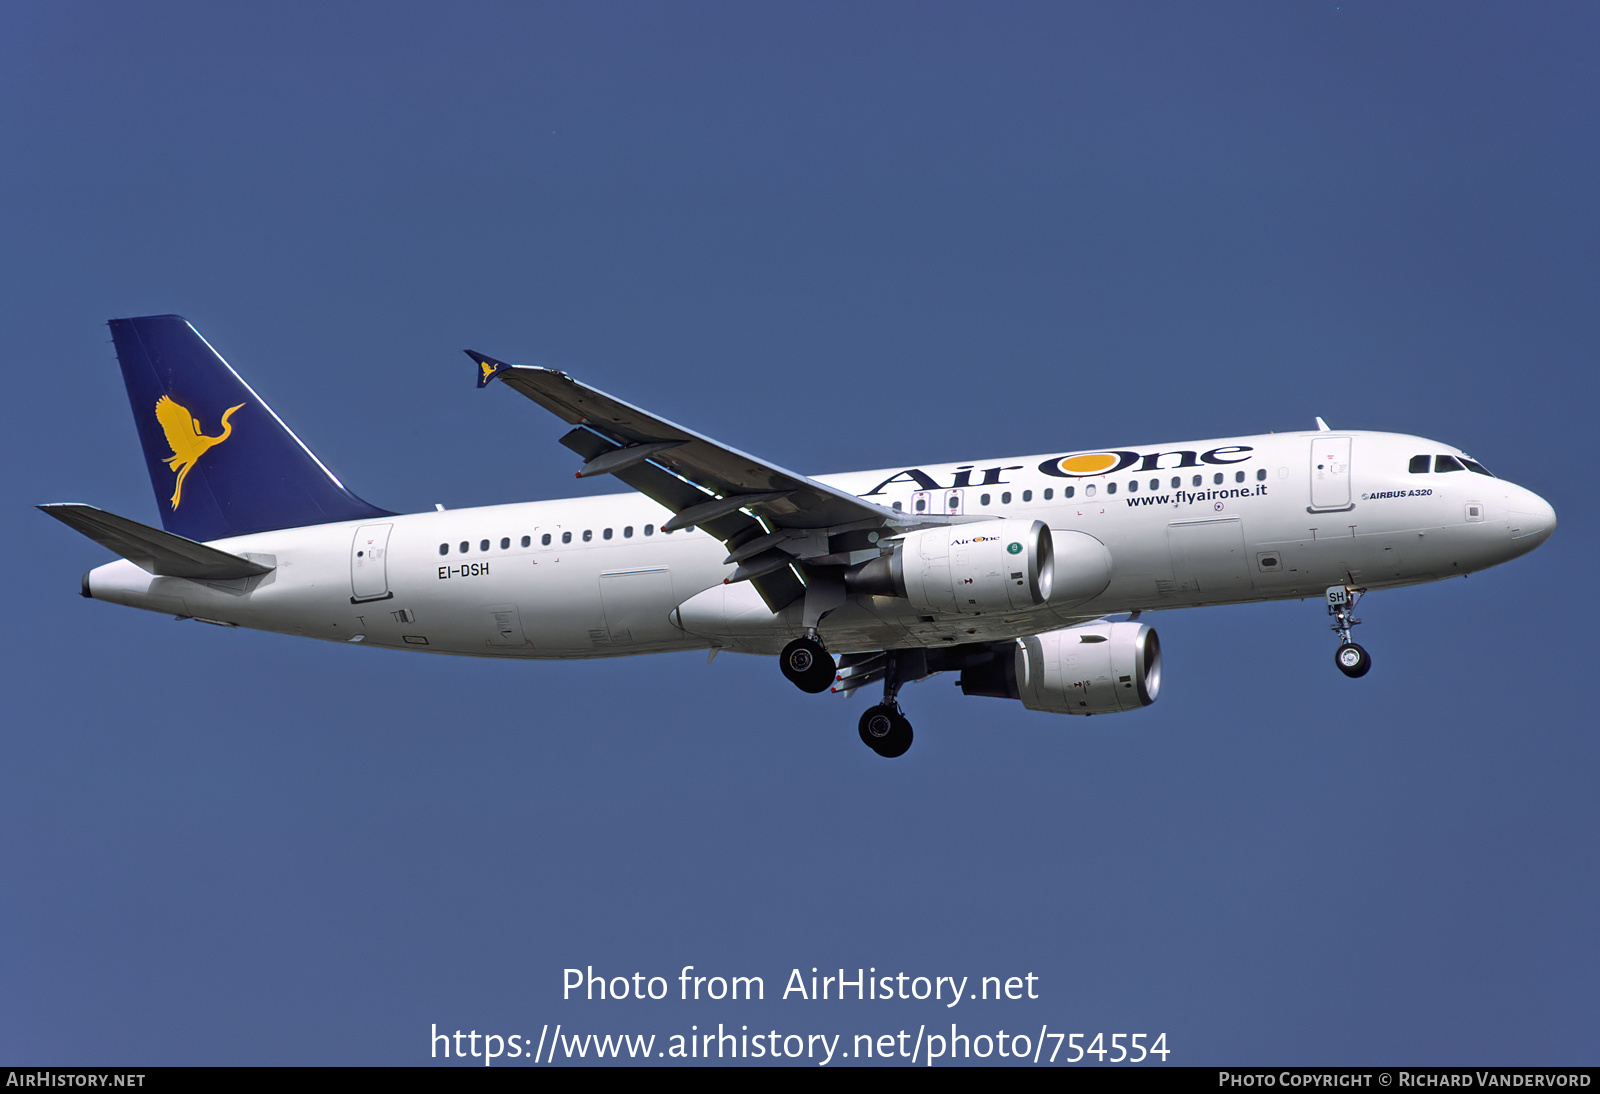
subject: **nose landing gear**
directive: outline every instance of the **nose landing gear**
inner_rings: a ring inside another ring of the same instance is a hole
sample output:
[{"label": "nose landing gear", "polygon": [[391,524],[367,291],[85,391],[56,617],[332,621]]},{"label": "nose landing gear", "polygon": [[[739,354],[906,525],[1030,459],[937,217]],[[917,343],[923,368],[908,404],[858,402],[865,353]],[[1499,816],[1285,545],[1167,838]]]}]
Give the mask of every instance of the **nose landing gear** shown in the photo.
[{"label": "nose landing gear", "polygon": [[1350,678],[1363,677],[1371,668],[1372,658],[1362,646],[1351,641],[1350,629],[1362,621],[1354,617],[1353,609],[1366,589],[1343,585],[1329,586],[1326,591],[1327,611],[1334,620],[1331,629],[1339,636],[1341,643],[1336,652],[1335,660],[1338,669]]}]

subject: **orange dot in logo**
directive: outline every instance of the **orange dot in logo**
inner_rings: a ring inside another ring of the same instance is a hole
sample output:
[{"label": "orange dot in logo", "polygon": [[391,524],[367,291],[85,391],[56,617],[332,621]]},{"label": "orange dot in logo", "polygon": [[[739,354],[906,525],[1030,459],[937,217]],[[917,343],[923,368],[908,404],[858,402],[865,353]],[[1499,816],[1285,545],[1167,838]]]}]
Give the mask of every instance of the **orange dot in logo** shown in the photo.
[{"label": "orange dot in logo", "polygon": [[1079,475],[1093,475],[1108,471],[1115,467],[1119,461],[1119,457],[1111,453],[1091,453],[1066,457],[1059,461],[1059,468],[1068,474]]}]

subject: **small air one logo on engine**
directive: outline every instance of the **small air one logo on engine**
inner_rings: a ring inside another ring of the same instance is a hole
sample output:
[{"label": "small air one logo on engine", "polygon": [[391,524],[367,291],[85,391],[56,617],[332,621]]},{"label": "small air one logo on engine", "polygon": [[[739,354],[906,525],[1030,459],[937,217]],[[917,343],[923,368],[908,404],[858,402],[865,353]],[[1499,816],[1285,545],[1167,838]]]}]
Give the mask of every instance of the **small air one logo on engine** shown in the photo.
[{"label": "small air one logo on engine", "polygon": [[1021,553],[1023,549],[1021,542],[1013,542],[1007,546],[1007,552],[1014,555]]}]

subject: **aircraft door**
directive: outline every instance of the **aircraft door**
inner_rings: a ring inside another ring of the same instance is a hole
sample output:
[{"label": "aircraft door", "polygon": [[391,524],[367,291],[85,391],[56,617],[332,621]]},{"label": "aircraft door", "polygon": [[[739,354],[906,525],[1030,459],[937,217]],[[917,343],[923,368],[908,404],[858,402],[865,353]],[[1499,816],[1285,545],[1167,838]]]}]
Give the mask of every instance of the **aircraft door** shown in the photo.
[{"label": "aircraft door", "polygon": [[387,585],[386,558],[389,538],[392,530],[392,524],[363,525],[357,529],[351,547],[351,565],[352,603],[386,599],[392,596]]},{"label": "aircraft door", "polygon": [[943,510],[944,514],[959,514],[963,512],[963,491],[959,489],[952,489],[941,492],[944,506]]},{"label": "aircraft door", "polygon": [[1312,439],[1310,450],[1310,509],[1314,511],[1338,511],[1352,508],[1350,474],[1352,437],[1318,436]]},{"label": "aircraft door", "polygon": [[917,515],[923,515],[932,511],[932,492],[924,490],[912,493],[910,511]]}]

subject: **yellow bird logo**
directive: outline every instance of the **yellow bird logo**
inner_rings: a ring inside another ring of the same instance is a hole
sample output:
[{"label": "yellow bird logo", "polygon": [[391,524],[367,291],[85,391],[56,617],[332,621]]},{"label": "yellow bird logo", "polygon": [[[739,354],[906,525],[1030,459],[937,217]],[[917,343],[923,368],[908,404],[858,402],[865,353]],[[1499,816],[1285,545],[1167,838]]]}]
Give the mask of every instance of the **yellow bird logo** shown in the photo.
[{"label": "yellow bird logo", "polygon": [[231,434],[230,416],[247,404],[240,404],[225,411],[221,418],[222,433],[215,437],[202,434],[200,422],[185,408],[164,394],[155,404],[155,413],[174,455],[164,460],[177,474],[175,490],[170,502],[174,511],[178,508],[184,479],[201,456],[212,447],[225,441]]}]

